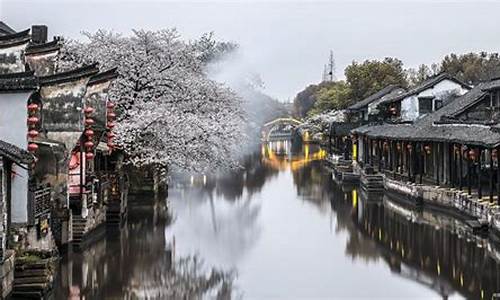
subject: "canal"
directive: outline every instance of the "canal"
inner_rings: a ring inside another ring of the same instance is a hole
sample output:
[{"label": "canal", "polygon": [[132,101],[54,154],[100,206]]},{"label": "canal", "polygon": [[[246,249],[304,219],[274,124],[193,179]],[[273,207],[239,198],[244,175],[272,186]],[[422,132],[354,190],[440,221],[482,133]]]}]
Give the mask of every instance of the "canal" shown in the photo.
[{"label": "canal", "polygon": [[108,238],[98,241],[81,253],[68,252],[61,261],[55,291],[56,298],[61,299],[84,297],[88,299],[113,298],[117,299],[172,298],[204,291],[208,298],[223,298],[229,294],[236,298],[254,299],[273,298],[289,299],[332,298],[405,298],[438,299],[453,298],[490,299],[493,293],[500,290],[500,253],[498,246],[488,240],[475,235],[460,221],[428,211],[416,211],[385,196],[368,198],[356,188],[336,184],[323,161],[325,152],[314,146],[295,145],[282,141],[264,146],[244,161],[245,169],[214,177],[198,176],[181,176],[174,178],[168,199],[170,215],[166,214],[162,205],[131,210],[125,230],[107,233]]}]

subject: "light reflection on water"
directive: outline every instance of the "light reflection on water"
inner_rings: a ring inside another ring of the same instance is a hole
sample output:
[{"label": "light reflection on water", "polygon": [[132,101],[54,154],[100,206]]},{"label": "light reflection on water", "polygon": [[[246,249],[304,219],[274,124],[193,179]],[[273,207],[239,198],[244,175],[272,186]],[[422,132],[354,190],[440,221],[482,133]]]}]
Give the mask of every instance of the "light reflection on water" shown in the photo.
[{"label": "light reflection on water", "polygon": [[[143,286],[162,286],[157,276],[144,276],[153,270],[160,273],[164,269],[166,244],[175,243],[175,258],[195,256],[201,259],[207,269],[214,267],[237,272],[232,294],[249,298],[354,298],[479,298],[489,299],[494,291],[500,290],[500,267],[494,256],[500,257],[497,246],[485,239],[472,235],[467,227],[455,220],[428,212],[417,212],[386,198],[367,200],[365,195],[352,187],[336,185],[322,163],[325,152],[312,145],[296,145],[283,141],[264,146],[244,161],[245,169],[214,177],[199,175],[178,181],[176,189],[170,191],[169,200],[174,221],[169,225],[140,217],[129,221],[127,234],[116,242],[108,242],[100,264],[87,264],[87,268],[94,271],[105,265],[133,275],[132,281],[123,273],[112,280],[104,280],[89,290],[105,291],[102,295],[125,295],[132,282],[142,281]],[[82,287],[83,283],[77,279],[72,281],[72,285]],[[72,261],[77,267],[82,261]]]}]

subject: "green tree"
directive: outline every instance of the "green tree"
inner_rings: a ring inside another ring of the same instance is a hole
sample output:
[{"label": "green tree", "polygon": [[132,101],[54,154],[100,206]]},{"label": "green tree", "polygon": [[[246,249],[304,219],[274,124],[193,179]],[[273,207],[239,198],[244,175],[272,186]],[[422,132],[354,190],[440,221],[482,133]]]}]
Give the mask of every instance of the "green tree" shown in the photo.
[{"label": "green tree", "polygon": [[313,115],[330,110],[337,110],[345,108],[349,103],[350,96],[351,94],[351,90],[348,85],[345,81],[339,81],[335,82],[331,82],[330,85],[323,87],[315,93],[316,102],[314,104],[312,109],[308,113],[308,115]]},{"label": "green tree", "polygon": [[305,117],[308,113],[313,107],[317,100],[317,92],[323,88],[328,87],[335,84],[335,82],[322,82],[318,84],[312,84],[308,86],[302,91],[298,93],[294,99],[293,106],[293,112],[296,117]]},{"label": "green tree", "polygon": [[439,66],[436,64],[432,64],[430,67],[424,64],[422,64],[416,69],[411,68],[406,71],[407,75],[408,81],[409,86],[415,86],[420,84],[431,77],[439,73]]},{"label": "green tree", "polygon": [[500,72],[500,57],[498,53],[493,53],[482,52],[478,53],[469,53],[458,55],[453,53],[445,56],[440,65],[440,72],[446,72],[452,75],[468,84],[474,85],[478,83],[489,79],[494,76],[498,76]]},{"label": "green tree", "polygon": [[404,71],[402,60],[388,57],[381,61],[377,60],[365,60],[362,64],[355,61],[345,69],[346,80],[351,90],[351,98],[353,103],[361,100],[391,84],[399,85],[405,87],[407,86],[406,72]]}]

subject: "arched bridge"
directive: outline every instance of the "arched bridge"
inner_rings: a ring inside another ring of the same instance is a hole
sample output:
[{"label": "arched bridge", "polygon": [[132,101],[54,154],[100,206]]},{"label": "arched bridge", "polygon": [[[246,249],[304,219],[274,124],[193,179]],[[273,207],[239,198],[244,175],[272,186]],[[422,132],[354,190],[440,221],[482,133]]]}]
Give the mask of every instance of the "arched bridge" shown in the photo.
[{"label": "arched bridge", "polygon": [[282,139],[288,139],[292,136],[294,129],[303,123],[299,120],[295,119],[291,117],[281,117],[283,118],[278,118],[267,123],[263,125],[261,133],[262,133],[262,140],[265,141],[275,140]]}]

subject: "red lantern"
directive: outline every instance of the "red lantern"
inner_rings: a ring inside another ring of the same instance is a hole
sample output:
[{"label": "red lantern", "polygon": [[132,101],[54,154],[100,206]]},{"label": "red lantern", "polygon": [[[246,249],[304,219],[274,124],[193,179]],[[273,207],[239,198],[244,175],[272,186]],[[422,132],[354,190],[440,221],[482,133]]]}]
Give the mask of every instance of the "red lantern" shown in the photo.
[{"label": "red lantern", "polygon": [[412,145],[410,144],[408,144],[407,147],[408,150],[411,150],[412,149]]},{"label": "red lantern", "polygon": [[36,105],[38,104],[32,103],[27,106],[29,107],[27,107],[30,112],[34,112],[39,109],[37,108],[40,106]]},{"label": "red lantern", "polygon": [[31,138],[36,138],[39,134],[40,133],[36,130],[31,130],[28,132],[28,136]]},{"label": "red lantern", "polygon": [[90,160],[94,158],[94,154],[91,152],[86,152],[85,156],[86,158],[86,159]]},{"label": "red lantern", "polygon": [[30,152],[34,152],[38,150],[38,145],[34,143],[29,143],[28,146],[28,151]]},{"label": "red lantern", "polygon": [[95,145],[94,144],[92,141],[88,141],[84,143],[84,146],[87,148],[91,148]]},{"label": "red lantern", "polygon": [[29,117],[28,120],[28,124],[33,125],[37,124],[39,121],[40,120],[36,117],[32,116],[33,117]]},{"label": "red lantern", "polygon": [[90,139],[91,138],[94,136],[94,131],[91,129],[86,129],[84,132],[85,136]]},{"label": "red lantern", "polygon": [[89,115],[93,113],[94,111],[95,110],[91,107],[87,107],[84,109],[84,113],[87,115]]},{"label": "red lantern", "polygon": [[470,160],[475,160],[475,151],[472,149],[470,149],[468,153]]},{"label": "red lantern", "polygon": [[107,144],[108,148],[112,148],[111,149],[115,147],[113,146],[115,146],[113,142],[109,141],[108,142]]},{"label": "red lantern", "polygon": [[495,159],[497,158],[497,150],[495,149],[493,150],[492,151],[492,158]]},{"label": "red lantern", "polygon": [[110,121],[115,119],[116,118],[116,114],[112,112],[108,112],[107,117],[108,121],[109,119]]},{"label": "red lantern", "polygon": [[115,127],[115,124],[112,122],[108,122],[107,124],[107,128],[111,129]]},{"label": "red lantern", "polygon": [[112,132],[108,132],[107,135],[108,139],[113,139],[116,135]]},{"label": "red lantern", "polygon": [[112,109],[116,106],[115,105],[113,102],[109,101],[107,103],[107,107],[108,109]]},{"label": "red lantern", "polygon": [[430,145],[426,145],[425,144],[424,149],[427,154],[431,154],[431,146]]},{"label": "red lantern", "polygon": [[95,123],[93,119],[91,118],[86,118],[85,120],[85,124],[86,126],[90,126],[94,124]]},{"label": "red lantern", "polygon": [[396,146],[397,150],[401,150],[401,146],[400,143],[397,143]]}]

